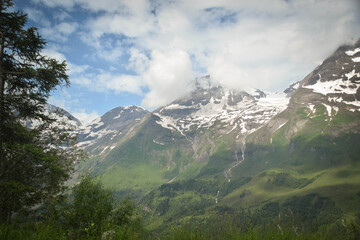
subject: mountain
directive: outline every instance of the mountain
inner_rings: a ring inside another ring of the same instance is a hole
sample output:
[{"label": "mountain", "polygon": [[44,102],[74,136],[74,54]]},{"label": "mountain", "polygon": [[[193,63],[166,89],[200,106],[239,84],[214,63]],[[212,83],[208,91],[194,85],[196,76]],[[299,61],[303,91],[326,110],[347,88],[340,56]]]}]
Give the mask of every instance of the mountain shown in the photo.
[{"label": "mountain", "polygon": [[244,208],[253,209],[270,217],[276,217],[283,211],[290,211],[304,218],[311,216],[309,222],[317,224],[322,221],[315,213],[327,214],[331,220],[357,216],[360,203],[360,150],[357,146],[360,141],[360,40],[353,46],[342,46],[313,71],[301,81],[294,83],[282,93],[274,93],[253,89],[237,91],[211,85],[209,76],[197,79],[194,89],[190,94],[152,112],[134,106],[114,109],[89,125],[79,129],[79,146],[84,147],[91,157],[80,165],[80,171],[90,171],[106,185],[113,188],[121,195],[129,195],[143,203],[150,229],[161,228],[176,221],[185,222],[190,219],[205,219],[224,210],[234,212]]},{"label": "mountain", "polygon": [[191,133],[200,129],[208,129],[217,125],[225,135],[235,132],[237,138],[244,136],[248,133],[254,131],[276,114],[285,109],[289,100],[284,93],[266,93],[256,89],[252,89],[247,92],[243,91],[239,92],[232,90],[225,89],[219,86],[213,87],[203,88],[198,85],[196,89],[189,95],[155,111],[154,115],[158,116],[160,120],[156,122],[163,127],[178,132],[183,136],[192,137]]},{"label": "mountain", "polygon": [[[267,218],[275,219],[281,215],[284,220],[290,213],[311,225],[332,224],[337,220],[352,218],[359,215],[360,191],[360,167],[359,162],[360,150],[357,146],[360,141],[360,107],[358,99],[360,99],[360,65],[359,61],[360,51],[360,41],[354,46],[343,46],[301,81],[294,84],[284,91],[290,99],[287,105],[262,123],[249,129],[248,134],[239,135],[244,141],[239,144],[231,144],[237,141],[237,135],[228,141],[218,141],[215,150],[210,156],[208,161],[196,176],[162,185],[145,196],[141,201],[148,213],[148,221],[151,228],[159,229],[174,221],[182,223],[196,219],[201,222],[213,215],[217,216],[241,211],[241,209],[252,209],[260,217],[253,221],[257,224]],[[293,217],[286,222],[295,221]],[[222,138],[215,134],[215,138]],[[239,128],[235,132],[240,133]]]},{"label": "mountain", "polygon": [[[256,130],[278,113],[285,109],[289,100],[285,93],[269,93],[254,89],[247,92],[230,90],[217,86],[210,86],[208,77],[198,79],[195,90],[188,95],[150,113],[134,106],[126,108],[119,108],[112,110],[89,125],[84,127],[78,131],[79,146],[85,147],[85,149],[91,156],[90,160],[81,165],[81,170],[91,169],[94,175],[99,176],[106,185],[113,187],[125,193],[132,193],[135,198],[145,196],[143,195],[162,184],[188,178],[195,177],[200,172],[220,146],[226,144],[234,148],[243,145],[244,138],[250,133]],[[230,182],[231,174],[231,168],[238,162],[242,155],[240,150],[234,158],[221,168],[222,173]]]},{"label": "mountain", "polygon": [[[54,124],[59,127],[62,128],[68,128],[77,129],[82,125],[80,120],[79,120],[65,110],[56,106],[50,104],[46,104],[43,109],[43,114],[55,120]],[[24,123],[27,127],[34,128],[42,124],[42,122],[38,120],[30,120],[25,123]]]},{"label": "mountain", "polygon": [[[224,198],[224,203],[233,206],[253,206],[265,201],[311,193],[315,193],[333,200],[338,207],[348,214],[356,214],[359,201],[359,170],[359,150],[356,146],[360,139],[360,107],[358,99],[360,98],[360,64],[357,56],[360,56],[360,41],[354,46],[344,46],[339,49],[299,83],[299,87],[291,98],[287,109],[273,118],[259,130],[250,135],[247,139],[247,161],[240,167],[236,169],[238,175],[253,177],[249,182]],[[242,195],[242,200],[234,201],[236,194]],[[267,180],[273,184],[267,184]]]},{"label": "mountain", "polygon": [[116,143],[131,130],[131,128],[135,126],[148,112],[148,111],[140,107],[134,106],[128,106],[126,107],[120,107],[113,109],[102,116],[97,118],[90,123],[79,128],[76,131],[78,143],[78,147],[82,147],[88,154],[93,155],[99,155],[114,148]]}]

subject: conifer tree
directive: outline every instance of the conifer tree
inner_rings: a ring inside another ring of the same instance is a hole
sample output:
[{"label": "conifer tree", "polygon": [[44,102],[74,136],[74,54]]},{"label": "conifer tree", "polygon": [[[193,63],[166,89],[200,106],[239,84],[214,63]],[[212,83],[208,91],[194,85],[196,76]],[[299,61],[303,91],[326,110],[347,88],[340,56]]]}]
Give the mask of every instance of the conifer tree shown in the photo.
[{"label": "conifer tree", "polygon": [[[9,11],[13,5],[12,0],[0,0],[0,222],[8,221],[12,214],[28,209],[60,193],[64,188],[64,183],[69,177],[76,154],[63,146],[69,144],[71,139],[64,129],[54,128],[54,120],[44,113],[44,107],[51,91],[60,86],[69,86],[69,81],[66,72],[66,63],[45,56],[41,53],[47,43],[40,35],[35,27],[26,28],[27,15],[19,11]],[[41,123],[35,128],[26,128],[26,122],[35,120]]]}]

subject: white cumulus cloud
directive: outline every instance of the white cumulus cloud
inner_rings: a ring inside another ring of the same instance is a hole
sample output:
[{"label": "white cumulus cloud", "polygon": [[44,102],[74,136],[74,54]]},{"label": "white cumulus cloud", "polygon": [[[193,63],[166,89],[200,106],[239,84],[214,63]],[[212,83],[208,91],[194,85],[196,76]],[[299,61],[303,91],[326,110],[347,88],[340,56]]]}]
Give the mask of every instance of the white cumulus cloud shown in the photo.
[{"label": "white cumulus cloud", "polygon": [[83,123],[89,123],[100,116],[96,111],[92,111],[88,113],[85,109],[78,109],[74,111],[73,110],[72,115],[78,119]]},{"label": "white cumulus cloud", "polygon": [[178,49],[170,49],[166,51],[153,50],[148,70],[144,75],[144,80],[150,91],[145,96],[142,103],[145,107],[154,108],[168,103],[186,94],[191,88],[191,84],[194,78],[191,63],[190,56],[184,50]]},{"label": "white cumulus cloud", "polygon": [[[115,93],[128,92],[144,96],[142,104],[147,107],[154,108],[166,104],[191,90],[192,82],[196,76],[211,74],[213,83],[236,89],[254,87],[266,90],[282,90],[293,82],[301,80],[339,46],[346,43],[352,43],[360,37],[360,5],[358,0],[294,0],[290,1],[278,0],[220,0],[192,1],[176,0],[172,1],[154,0],[65,0],[61,1],[51,0],[30,0],[34,3],[43,4],[51,8],[60,7],[65,8],[73,21],[76,17],[78,7],[90,13],[83,17],[80,24],[68,22],[53,23],[53,27],[41,29],[46,38],[69,42],[69,37],[78,37],[89,50],[83,57],[92,61],[95,68],[102,64],[110,67],[102,67],[101,73],[93,73],[90,67],[77,75],[73,82],[86,86],[93,91],[111,91]],[[114,72],[105,73],[109,69]]]}]

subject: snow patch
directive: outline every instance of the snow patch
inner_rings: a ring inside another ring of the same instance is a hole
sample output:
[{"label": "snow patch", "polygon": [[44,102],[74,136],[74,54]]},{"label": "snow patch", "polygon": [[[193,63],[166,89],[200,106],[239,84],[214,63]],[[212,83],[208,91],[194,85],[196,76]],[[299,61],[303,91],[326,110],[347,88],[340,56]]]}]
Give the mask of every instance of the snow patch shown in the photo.
[{"label": "snow patch", "polygon": [[[194,129],[209,128],[213,126],[216,123],[220,124],[226,130],[226,134],[229,134],[234,131],[237,139],[255,131],[277,114],[283,111],[287,107],[289,100],[285,93],[278,93],[264,92],[266,96],[258,99],[247,96],[243,96],[242,101],[238,101],[236,105],[228,105],[228,101],[234,93],[234,92],[224,89],[220,96],[211,98],[206,104],[194,104],[191,106],[182,106],[178,104],[172,104],[161,109],[159,113],[153,113],[160,118],[155,122],[163,127],[171,130],[180,132],[184,137],[187,131],[193,131]],[[190,108],[197,111],[187,116],[175,118],[170,114],[168,115],[161,110],[168,109],[182,109],[185,108]]]},{"label": "snow patch", "polygon": [[179,132],[181,135],[185,136],[185,135],[181,130],[176,124],[176,123],[173,118],[169,117],[154,113],[154,115],[159,117],[160,119],[161,120],[155,122],[165,128],[170,129],[171,131],[175,130]]},{"label": "snow patch", "polygon": [[99,155],[103,154],[109,147],[110,146],[106,146],[100,153]]},{"label": "snow patch", "polygon": [[331,106],[328,105],[323,103],[321,104],[325,106],[329,117],[331,117],[331,114],[332,110]]},{"label": "snow patch", "polygon": [[345,104],[352,105],[359,107],[360,107],[360,101],[343,101]]},{"label": "snow patch", "polygon": [[316,112],[316,109],[314,104],[309,103],[308,107],[313,114]]},{"label": "snow patch", "polygon": [[328,101],[331,102],[342,102],[343,100],[343,98],[341,97],[331,97],[333,98],[329,97],[328,96]]},{"label": "snow patch", "polygon": [[350,72],[345,74],[345,76],[349,79],[350,79],[354,76],[359,76],[360,74],[359,73],[355,73],[355,69],[354,69]]},{"label": "snow patch", "polygon": [[90,125],[94,128],[98,128],[104,125],[106,123],[102,122],[101,121],[101,117],[100,117],[96,118],[96,119],[92,121]]},{"label": "snow patch", "polygon": [[[285,122],[281,124],[274,132],[275,132],[284,126],[287,122]],[[271,137],[271,141],[272,143],[272,139]]]},{"label": "snow patch", "polygon": [[357,58],[352,58],[352,61],[355,62],[360,62],[360,57],[355,57]]},{"label": "snow patch", "polygon": [[349,50],[345,52],[348,56],[352,56],[356,54],[358,52],[360,52],[360,48],[357,48],[353,50]]},{"label": "snow patch", "polygon": [[335,110],[335,115],[338,113],[339,109],[337,106],[335,106],[331,107]]},{"label": "snow patch", "polygon": [[176,104],[172,104],[167,106],[163,109],[169,110],[180,109],[191,109],[195,107],[191,106],[187,106]]},{"label": "snow patch", "polygon": [[162,145],[162,146],[166,144],[161,142],[154,140],[156,139],[153,139],[153,143],[160,145]]},{"label": "snow patch", "polygon": [[123,111],[121,111],[118,116],[117,116],[112,119],[119,119],[122,115]]},{"label": "snow patch", "polygon": [[338,80],[322,82],[319,81],[313,85],[311,85],[303,86],[303,88],[311,89],[315,92],[325,95],[333,93],[334,93],[355,94],[360,86],[360,84],[356,83],[352,83],[351,81],[347,80],[348,81],[344,81],[341,79],[336,79]]},{"label": "snow patch", "polygon": [[294,89],[298,89],[299,85],[300,85],[299,82],[292,86]]}]

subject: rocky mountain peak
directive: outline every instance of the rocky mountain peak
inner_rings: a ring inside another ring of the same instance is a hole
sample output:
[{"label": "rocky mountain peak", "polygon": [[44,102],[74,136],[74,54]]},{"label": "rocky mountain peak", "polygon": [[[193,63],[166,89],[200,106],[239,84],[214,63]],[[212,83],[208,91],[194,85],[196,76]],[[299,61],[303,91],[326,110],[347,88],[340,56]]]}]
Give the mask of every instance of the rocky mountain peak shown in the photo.
[{"label": "rocky mountain peak", "polygon": [[[79,120],[68,112],[63,109],[58,107],[51,104],[47,104],[43,106],[43,114],[48,116],[53,119],[57,121],[51,124],[56,125],[60,128],[77,128],[81,126],[82,124],[80,120]],[[25,124],[26,126],[31,128],[35,128],[41,124],[42,124],[42,121],[35,119],[34,119],[27,121]]]},{"label": "rocky mountain peak", "polygon": [[300,81],[299,81],[297,82],[296,82],[292,84],[286,89],[283,92],[288,96],[286,97],[291,97],[298,88],[300,85]]},{"label": "rocky mountain peak", "polygon": [[118,107],[111,110],[106,113],[102,116],[97,118],[90,123],[79,128],[76,132],[78,136],[78,146],[84,148],[88,152],[93,154],[97,154],[103,152],[107,149],[112,149],[116,144],[119,139],[126,135],[130,129],[141,121],[141,120],[149,111],[137,106],[133,105],[132,106]]},{"label": "rocky mountain peak", "polygon": [[[276,114],[285,109],[289,100],[285,93],[266,93],[257,89],[251,89],[247,91],[240,91],[230,90],[219,86],[213,87],[209,84],[204,88],[204,84],[199,84],[197,88],[187,96],[155,111],[154,114],[159,117],[157,123],[166,128],[179,132],[184,135],[189,132],[204,128],[207,129],[218,124],[226,133],[237,132],[238,137],[242,136],[246,133],[252,132]],[[209,77],[206,77],[205,80],[209,82]]]},{"label": "rocky mountain peak", "polygon": [[302,88],[309,89],[316,93],[320,94],[326,103],[334,105],[343,103],[347,105],[346,108],[350,111],[360,111],[360,40],[353,46],[343,46],[337,49],[332,56],[329,57],[306,78],[301,83]]}]

